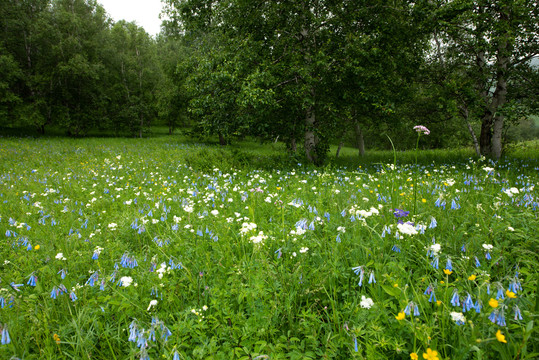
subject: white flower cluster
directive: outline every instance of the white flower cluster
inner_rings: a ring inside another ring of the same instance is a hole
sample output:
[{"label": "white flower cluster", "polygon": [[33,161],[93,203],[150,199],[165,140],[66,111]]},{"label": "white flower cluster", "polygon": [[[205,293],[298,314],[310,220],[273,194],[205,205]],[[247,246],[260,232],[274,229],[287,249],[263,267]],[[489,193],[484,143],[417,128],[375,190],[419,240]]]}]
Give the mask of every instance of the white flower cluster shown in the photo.
[{"label": "white flower cluster", "polygon": [[160,268],[156,270],[156,272],[158,275],[159,279],[162,279],[164,274],[167,273],[169,273],[171,269],[170,266],[168,268],[165,262],[161,263]]},{"label": "white flower cluster", "polygon": [[55,257],[56,259],[65,261],[66,259],[63,255],[63,253],[58,253]]},{"label": "white flower cluster", "polygon": [[451,178],[448,178],[444,183],[444,185],[449,186],[453,186],[455,184],[455,180]]},{"label": "white flower cluster", "polygon": [[418,232],[415,227],[415,226],[409,223],[405,223],[401,224],[397,224],[397,226],[399,233],[403,234],[410,235],[410,236],[418,234]]},{"label": "white flower cluster", "polygon": [[306,232],[306,230],[302,228],[299,227],[294,230],[291,230],[290,233],[291,235],[295,235],[299,236],[305,234]]},{"label": "white flower cluster", "polygon": [[199,322],[201,322],[205,317],[202,312],[203,311],[207,311],[208,307],[205,305],[201,308],[203,309],[191,309],[191,313],[192,313],[198,317]]},{"label": "white flower cluster", "polygon": [[514,187],[510,187],[512,188],[506,189],[503,192],[510,197],[512,197],[514,195],[519,194],[519,189]]},{"label": "white flower cluster", "polygon": [[463,313],[457,312],[451,312],[450,315],[453,321],[457,322],[456,323],[461,325],[465,323],[466,319]]},{"label": "white flower cluster", "polygon": [[188,213],[192,213],[194,210],[193,204],[183,205],[183,210]]},{"label": "white flower cluster", "polygon": [[261,243],[269,237],[265,235],[264,235],[263,231],[260,231],[258,235],[254,236],[251,236],[250,239],[252,242],[256,244]]},{"label": "white flower cluster", "polygon": [[355,204],[349,211],[349,214],[352,215],[361,216],[359,217],[365,218],[369,217],[373,215],[377,215],[379,214],[379,210],[374,207],[372,207],[368,210],[359,209]]},{"label": "white flower cluster", "polygon": [[129,287],[133,281],[133,278],[128,276],[125,276],[120,278],[121,286],[124,287]]},{"label": "white flower cluster", "polygon": [[373,300],[370,298],[368,298],[363,295],[362,294],[361,299],[360,306],[363,308],[370,309],[374,304]]},{"label": "white flower cluster", "polygon": [[243,225],[242,226],[240,230],[240,234],[243,235],[247,234],[247,233],[256,229],[257,227],[258,226],[254,223],[249,223],[245,222],[241,224]]},{"label": "white flower cluster", "polygon": [[430,246],[430,251],[431,251],[433,256],[437,256],[438,254],[441,250],[441,245],[439,244],[434,244]]}]

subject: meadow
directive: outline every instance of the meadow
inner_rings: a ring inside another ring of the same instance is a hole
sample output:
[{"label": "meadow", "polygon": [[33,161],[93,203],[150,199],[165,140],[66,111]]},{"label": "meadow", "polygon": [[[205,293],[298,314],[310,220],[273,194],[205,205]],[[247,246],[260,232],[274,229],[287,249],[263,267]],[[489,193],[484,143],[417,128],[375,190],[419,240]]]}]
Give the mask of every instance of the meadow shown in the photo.
[{"label": "meadow", "polygon": [[144,139],[81,139],[0,137],[0,299],[1,359],[503,359],[531,359],[539,357],[538,321],[539,163],[535,147],[530,154],[519,148],[499,162],[473,157],[471,151],[420,151],[417,160],[414,153],[371,152],[360,162],[354,159],[355,150],[349,149],[323,169],[307,166],[267,145],[251,144],[226,150],[208,145],[177,141],[173,136]]}]

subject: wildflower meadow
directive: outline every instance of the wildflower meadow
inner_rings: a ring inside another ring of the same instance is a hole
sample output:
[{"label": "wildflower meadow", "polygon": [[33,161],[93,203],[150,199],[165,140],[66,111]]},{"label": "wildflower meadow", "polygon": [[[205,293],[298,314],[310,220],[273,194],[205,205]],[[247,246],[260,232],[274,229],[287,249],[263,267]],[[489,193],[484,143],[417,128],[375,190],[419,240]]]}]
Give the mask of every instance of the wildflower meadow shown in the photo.
[{"label": "wildflower meadow", "polygon": [[[195,157],[219,152],[201,144],[183,144],[167,139],[60,139],[2,138],[0,144],[0,297],[1,359],[506,359],[533,359],[539,356],[537,329],[539,173],[538,159],[509,158],[496,162],[481,158],[464,158],[446,163],[423,161],[418,150],[412,162],[402,162],[397,158],[360,166],[309,167],[297,162],[280,168],[258,167],[239,162],[232,167],[217,156],[202,165]],[[418,139],[428,134],[419,128]]]}]

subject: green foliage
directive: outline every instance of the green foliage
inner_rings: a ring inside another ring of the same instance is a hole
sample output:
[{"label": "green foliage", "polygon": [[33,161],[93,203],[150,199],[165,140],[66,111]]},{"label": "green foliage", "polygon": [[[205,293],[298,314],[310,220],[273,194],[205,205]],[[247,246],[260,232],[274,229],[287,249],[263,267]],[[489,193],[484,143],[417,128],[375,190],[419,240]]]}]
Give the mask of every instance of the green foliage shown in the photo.
[{"label": "green foliage", "polygon": [[60,127],[67,133],[74,136],[83,136],[96,129],[141,135],[156,115],[156,89],[161,80],[161,72],[156,60],[156,44],[143,29],[132,23],[128,24],[122,21],[111,27],[111,22],[102,7],[92,0],[30,0],[26,1],[4,1],[0,7],[3,31],[0,40],[2,70],[0,116],[2,127],[18,127],[33,126],[43,134],[49,126]]},{"label": "green foliage", "polygon": [[[188,109],[196,123],[195,132],[207,134],[219,134],[224,137],[250,135],[265,139],[282,138],[294,152],[296,143],[302,143],[308,160],[320,165],[324,163],[330,143],[336,136],[342,136],[342,129],[352,125],[348,115],[351,107],[365,122],[374,123],[380,121],[395,122],[396,118],[381,116],[371,111],[377,107],[388,107],[405,93],[405,84],[417,65],[426,37],[417,23],[416,7],[402,0],[388,7],[382,2],[376,2],[373,6],[351,3],[342,4],[329,1],[312,1],[297,3],[266,3],[255,6],[250,2],[236,1],[211,2],[196,0],[166,1],[166,11],[172,20],[167,23],[169,34],[182,25],[186,38],[200,49],[195,56],[197,60],[187,81],[190,100]],[[400,89],[402,93],[396,94],[395,89]]]},{"label": "green foliage", "polygon": [[246,137],[285,143],[289,154],[285,159],[298,158],[322,166],[328,164],[330,145],[341,143],[379,150],[390,149],[385,136],[393,137],[397,150],[411,149],[415,144],[404,133],[414,125],[424,124],[434,131],[421,145],[425,148],[448,148],[473,145],[473,136],[477,137],[485,155],[496,144],[501,156],[501,143],[532,138],[535,132],[513,129],[538,110],[537,29],[538,5],[533,1],[359,1],[252,2],[240,0],[169,0],[163,2],[165,18],[161,33],[154,39],[134,23],[112,21],[95,0],[5,0],[0,5],[0,125],[4,133],[33,127],[40,133],[61,131],[72,136],[108,135],[149,136],[153,125],[166,125],[170,134],[177,130],[200,140],[212,136],[224,145]]}]

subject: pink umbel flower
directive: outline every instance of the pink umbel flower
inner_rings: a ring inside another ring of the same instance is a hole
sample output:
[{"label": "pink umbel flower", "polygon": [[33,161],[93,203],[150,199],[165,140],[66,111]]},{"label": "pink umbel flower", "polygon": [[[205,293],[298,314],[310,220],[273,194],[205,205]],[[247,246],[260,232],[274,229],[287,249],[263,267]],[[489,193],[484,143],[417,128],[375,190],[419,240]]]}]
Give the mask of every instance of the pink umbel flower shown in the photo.
[{"label": "pink umbel flower", "polygon": [[417,125],[416,127],[415,125],[413,129],[417,131],[418,132],[425,134],[423,135],[428,135],[430,134],[430,130],[424,126],[422,125]]}]

